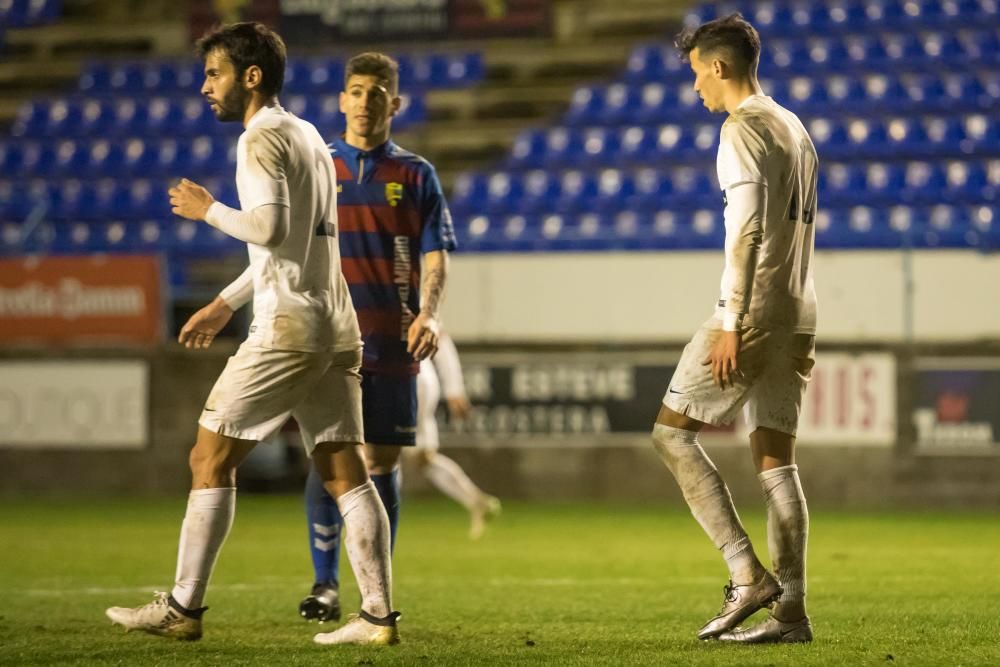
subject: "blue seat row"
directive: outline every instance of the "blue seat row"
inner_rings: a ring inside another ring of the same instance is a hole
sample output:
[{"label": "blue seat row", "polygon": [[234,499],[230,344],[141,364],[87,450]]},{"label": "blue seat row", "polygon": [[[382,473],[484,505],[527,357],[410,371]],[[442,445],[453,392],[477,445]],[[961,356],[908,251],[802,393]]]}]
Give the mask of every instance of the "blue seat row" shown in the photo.
[{"label": "blue seat row", "polygon": [[[642,212],[628,210],[615,213],[586,212],[573,214],[475,216],[459,225],[457,231],[460,245],[470,252],[496,252],[646,250],[689,250],[722,248],[725,234],[721,208],[677,212],[673,210]],[[996,206],[991,205],[914,207],[900,205],[887,210],[860,206],[848,209],[822,210],[816,221],[816,240],[818,248],[896,248],[908,246],[919,248],[975,248],[986,250],[1000,248],[1000,220]]]},{"label": "blue seat row", "polygon": [[[120,62],[96,61],[88,64],[80,78],[79,89],[86,93],[138,93],[143,92],[161,94],[176,92],[194,93],[199,90],[204,80],[203,64],[195,61],[143,61]],[[401,89],[409,91],[433,88],[465,87],[482,79],[484,69],[481,53],[449,53],[403,55],[399,57]],[[286,93],[339,92],[343,87],[344,60],[330,58],[290,60],[286,69],[284,87]]]},{"label": "blue seat row", "polygon": [[[670,123],[649,126],[601,127],[576,128],[560,127],[524,131],[516,139],[504,166],[509,169],[556,168],[574,166],[608,167],[662,162],[666,160],[711,160],[717,152],[719,133],[717,121],[699,123]],[[926,156],[953,157],[1000,154],[1000,117],[977,113],[961,115],[938,115],[918,117],[896,116],[887,118],[833,117],[803,118],[820,155],[825,159],[884,158],[905,159]]]},{"label": "blue seat row", "polygon": [[36,26],[54,22],[62,15],[62,0],[1,0],[0,5],[0,28],[8,27],[12,28]]},{"label": "blue seat row", "polygon": [[24,227],[14,223],[0,223],[0,255],[15,255],[27,252],[43,252],[57,254],[107,253],[134,254],[167,253],[173,257],[217,256],[246,248],[244,244],[203,223],[176,218],[158,220],[132,221],[109,220],[99,221],[47,222],[32,230],[28,238],[23,237]]},{"label": "blue seat row", "polygon": [[[625,209],[644,211],[667,209],[685,210],[702,207],[722,207],[718,186],[707,167],[675,166],[671,168],[604,169],[597,172],[575,169],[554,173],[543,170],[515,172],[467,173],[458,178],[450,198],[450,205],[456,217],[474,216],[480,213],[533,215],[553,212],[618,211]],[[1000,157],[989,160],[950,161],[946,163],[918,161],[895,163],[822,163],[818,187],[821,206],[843,206],[855,204],[933,203],[937,201],[995,201],[1000,199]]]},{"label": "blue seat row", "polygon": [[[994,110],[1000,107],[1000,66],[993,70],[897,74],[870,73],[853,75],[836,74],[819,77],[796,76],[785,79],[760,79],[763,90],[794,112],[808,115],[844,111],[852,114],[909,113],[948,111]],[[681,118],[696,120],[709,117],[689,81],[679,82],[625,83],[585,86],[575,91],[564,120],[568,125],[607,125],[646,124],[675,121]]]},{"label": "blue seat row", "polygon": [[801,33],[854,32],[869,30],[897,30],[902,26],[910,29],[926,27],[976,25],[986,21],[995,21],[998,16],[997,3],[992,0],[830,0],[819,2],[790,1],[786,0],[755,2],[743,1],[704,4],[685,17],[685,25],[698,25],[708,20],[739,10],[763,34],[768,37]]},{"label": "blue seat row", "polygon": [[[36,179],[29,181],[0,181],[0,221],[24,221],[33,212],[42,212],[46,219],[60,221],[73,220],[96,221],[112,219],[137,220],[148,218],[165,218],[172,215],[166,190],[178,179],[162,179],[140,178],[132,180],[105,178],[96,180],[80,180],[76,179],[56,180]],[[214,176],[197,178],[219,201],[238,208],[238,200],[233,180]]]},{"label": "blue seat row", "polygon": [[118,140],[108,139],[81,140],[65,139],[49,142],[31,140],[0,142],[0,173],[24,178],[39,177],[79,178],[82,174],[90,177],[130,175],[194,176],[204,174],[232,173],[235,166],[235,141],[226,137],[198,136],[191,138],[142,139],[136,137]]},{"label": "blue seat row", "polygon": [[[818,75],[858,71],[866,73],[890,65],[894,70],[912,71],[935,70],[945,67],[957,70],[970,66],[994,66],[1000,63],[1000,37],[994,25],[956,31],[929,31],[919,34],[899,33],[864,35],[814,36],[796,39],[767,40],[762,50],[759,72],[762,77],[776,77],[797,74]],[[691,78],[689,65],[681,61],[675,46],[663,44],[637,46],[630,55],[623,79],[635,82],[655,82],[687,80]]]},{"label": "blue seat row", "polygon": [[[219,123],[203,98],[194,96],[178,97],[159,96],[151,97],[70,97],[51,100],[37,99],[22,104],[12,131],[14,137],[54,137],[77,138],[143,136],[153,138],[163,136],[171,137],[210,134],[235,134],[243,130],[239,123]],[[281,98],[288,110],[317,125],[321,132],[338,132],[343,126],[338,95],[289,95]],[[403,94],[400,113],[393,120],[394,128],[401,128],[427,117],[422,94]]]}]

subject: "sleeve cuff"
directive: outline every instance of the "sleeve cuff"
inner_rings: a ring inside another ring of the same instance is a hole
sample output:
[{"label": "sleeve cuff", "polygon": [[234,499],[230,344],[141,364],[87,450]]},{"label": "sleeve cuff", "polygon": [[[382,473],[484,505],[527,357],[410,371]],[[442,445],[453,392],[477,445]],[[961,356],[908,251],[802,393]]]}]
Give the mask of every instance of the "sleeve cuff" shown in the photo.
[{"label": "sleeve cuff", "polygon": [[226,210],[230,208],[216,200],[209,207],[206,212],[205,221],[212,226],[218,228],[219,216]]},{"label": "sleeve cuff", "polygon": [[744,314],[740,313],[733,313],[726,311],[723,316],[723,331],[741,331],[744,317]]}]

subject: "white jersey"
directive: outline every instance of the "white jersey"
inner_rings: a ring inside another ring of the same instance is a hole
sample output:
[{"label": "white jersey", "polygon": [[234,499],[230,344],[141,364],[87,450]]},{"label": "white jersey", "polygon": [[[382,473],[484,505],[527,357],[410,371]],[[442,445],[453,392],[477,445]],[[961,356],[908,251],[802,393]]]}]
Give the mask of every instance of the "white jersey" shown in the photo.
[{"label": "white jersey", "polygon": [[359,348],[361,344],[357,319],[341,268],[337,231],[336,179],[325,143],[313,125],[276,106],[262,108],[254,114],[238,141],[236,181],[242,211],[250,211],[262,205],[275,204],[289,207],[289,228],[287,237],[277,248],[248,243],[254,294],[253,300],[254,316],[246,342],[264,348],[304,351],[341,350]]},{"label": "white jersey", "polygon": [[727,209],[732,208],[733,189],[742,184],[761,184],[766,194],[762,219],[749,219],[738,212],[726,211],[726,264],[721,283],[719,314],[743,314],[743,326],[788,330],[800,333],[816,333],[816,300],[811,262],[814,248],[814,219],[816,214],[818,158],[811,139],[799,119],[768,96],[754,95],[746,99],[722,126],[717,163],[718,177],[727,202]]}]

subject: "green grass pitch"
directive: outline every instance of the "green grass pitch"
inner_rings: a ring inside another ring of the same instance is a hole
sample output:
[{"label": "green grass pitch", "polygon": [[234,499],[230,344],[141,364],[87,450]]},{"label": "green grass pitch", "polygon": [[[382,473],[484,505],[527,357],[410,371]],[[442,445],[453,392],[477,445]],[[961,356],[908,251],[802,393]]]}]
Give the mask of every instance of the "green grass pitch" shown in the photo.
[{"label": "green grass pitch", "polygon": [[[400,646],[371,649],[316,646],[310,640],[317,628],[296,617],[297,605],[311,581],[300,498],[242,495],[235,526],[224,549],[209,592],[203,641],[182,643],[122,631],[104,619],[105,606],[147,603],[152,589],[169,590],[184,499],[91,501],[6,500],[0,507],[0,665],[122,664],[317,665],[643,664],[648,665],[1000,665],[1000,523],[998,514],[942,513],[866,514],[814,511],[809,558],[809,603],[817,640],[806,646],[731,646],[696,641],[694,633],[719,607],[725,571],[717,554],[684,508],[662,506],[510,504],[478,544],[467,541],[464,511],[443,501],[411,500],[405,504],[395,569],[396,604],[403,613]],[[745,520],[760,551],[765,549],[762,514],[744,513]],[[357,604],[357,592],[348,570],[342,591],[348,611]]]}]

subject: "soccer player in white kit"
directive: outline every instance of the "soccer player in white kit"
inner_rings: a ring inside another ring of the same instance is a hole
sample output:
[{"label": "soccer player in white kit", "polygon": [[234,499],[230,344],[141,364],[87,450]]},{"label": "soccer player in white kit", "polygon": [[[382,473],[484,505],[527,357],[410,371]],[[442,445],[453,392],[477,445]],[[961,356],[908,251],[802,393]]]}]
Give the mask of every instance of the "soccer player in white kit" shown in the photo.
[{"label": "soccer player in white kit", "polygon": [[[800,119],[763,94],[756,77],[761,44],[756,30],[737,13],[707,23],[681,35],[677,42],[695,74],[694,88],[710,111],[730,114],[722,127],[717,167],[725,204],[725,264],[717,310],[688,343],[668,388],[653,431],[654,446],[677,481],[693,514],[722,554],[731,574],[721,612],[700,629],[698,637],[748,643],[811,642],[812,630],[805,608],[805,566],[808,514],[794,459],[794,443],[802,397],[814,362],[816,303],[811,266],[817,198],[817,154]],[[751,452],[766,498],[768,545],[776,577],[761,564],[739,519],[727,487],[698,442],[698,433],[705,424],[728,425],[742,407],[750,431]],[[774,604],[770,618],[747,630],[735,627],[759,609]]]},{"label": "soccer player in white kit", "polygon": [[417,382],[418,403],[416,445],[412,455],[421,471],[432,485],[467,509],[470,515],[469,537],[474,540],[482,536],[487,521],[497,516],[502,509],[499,499],[482,491],[456,462],[439,452],[440,444],[436,413],[442,394],[452,419],[464,419],[471,413],[471,407],[466,391],[457,349],[452,339],[442,330],[435,357],[421,361]]},{"label": "soccer player in white kit", "polygon": [[325,644],[388,644],[398,642],[397,613],[392,610],[388,518],[368,476],[361,452],[363,437],[360,382],[361,342],[356,316],[341,269],[337,232],[336,183],[325,142],[314,127],[284,110],[278,103],[285,65],[285,47],[280,37],[260,23],[239,23],[219,28],[198,42],[207,77],[201,90],[219,121],[241,121],[246,128],[237,145],[237,184],[241,210],[218,203],[206,189],[186,179],[169,191],[174,213],[185,218],[203,221],[248,244],[250,264],[244,274],[186,323],[178,339],[189,348],[207,348],[237,308],[254,299],[254,318],[248,338],[228,362],[206,402],[190,458],[192,485],[181,533],[175,584],[170,594],[160,593],[152,603],[136,608],[110,607],[106,615],[128,629],[184,640],[201,638],[203,602],[209,578],[235,515],[235,470],[258,441],[271,436],[291,415],[299,422],[304,444],[329,493],[336,498],[348,528],[346,546],[363,597],[360,615],[336,631],[315,638]]}]

